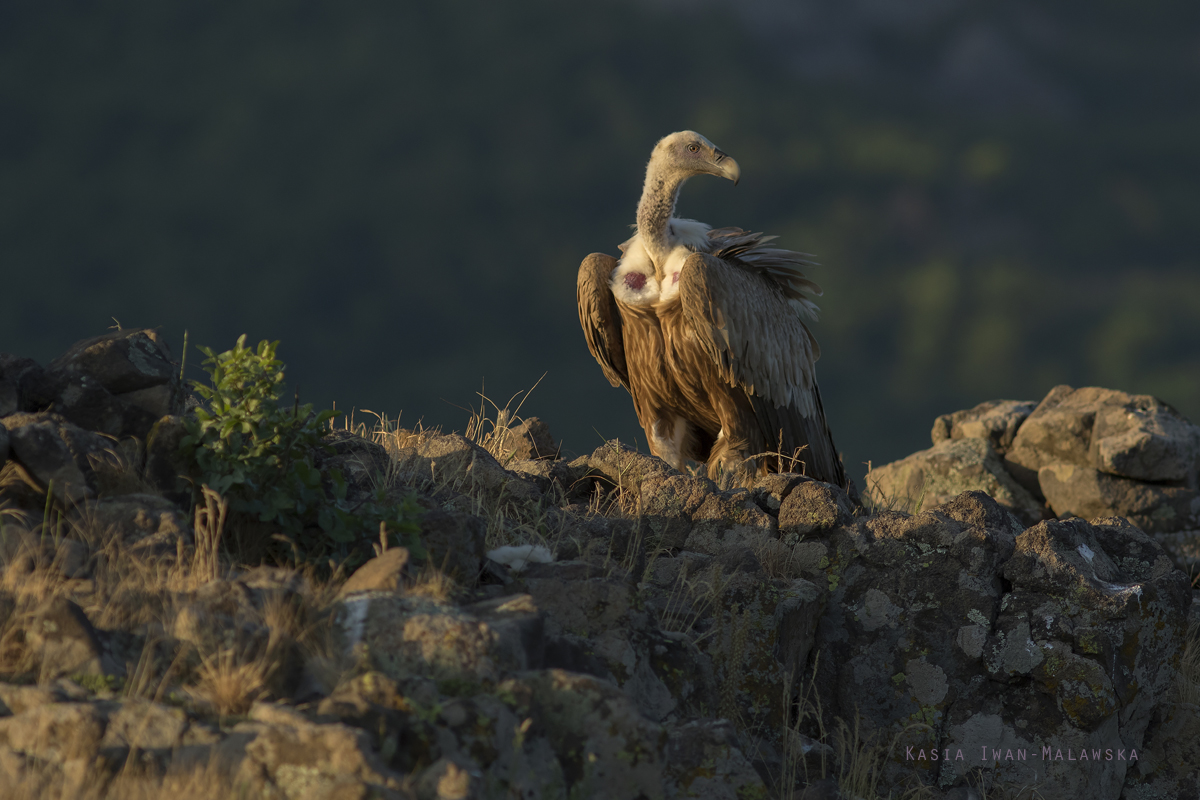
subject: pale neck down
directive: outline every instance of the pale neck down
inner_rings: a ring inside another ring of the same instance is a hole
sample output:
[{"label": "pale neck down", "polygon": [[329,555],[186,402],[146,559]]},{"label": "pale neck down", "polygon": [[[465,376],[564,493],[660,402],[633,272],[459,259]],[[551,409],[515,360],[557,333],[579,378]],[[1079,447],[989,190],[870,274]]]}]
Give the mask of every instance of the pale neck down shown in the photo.
[{"label": "pale neck down", "polygon": [[688,176],[675,170],[664,170],[651,165],[647,171],[643,192],[637,211],[637,229],[643,245],[655,266],[656,273],[661,281],[663,265],[670,250],[668,235],[669,221],[674,214],[679,192]]}]

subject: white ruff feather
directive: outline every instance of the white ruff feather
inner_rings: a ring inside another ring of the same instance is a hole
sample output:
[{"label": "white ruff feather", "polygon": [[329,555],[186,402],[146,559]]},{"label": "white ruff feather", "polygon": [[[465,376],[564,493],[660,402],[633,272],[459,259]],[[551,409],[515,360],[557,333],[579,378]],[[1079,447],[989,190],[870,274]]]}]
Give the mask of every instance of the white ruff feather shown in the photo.
[{"label": "white ruff feather", "polygon": [[708,252],[711,248],[711,243],[708,236],[711,226],[695,220],[688,219],[672,218],[668,224],[668,242],[672,245],[682,245],[696,251]]},{"label": "white ruff feather", "polygon": [[664,265],[664,284],[659,297],[659,302],[666,302],[678,296],[680,275],[685,260],[696,251],[680,244],[671,251]]},{"label": "white ruff feather", "polygon": [[632,292],[623,285],[618,286],[618,274],[623,275],[622,270],[637,272],[648,276],[652,281],[656,273],[655,266],[642,242],[640,231],[618,247],[624,253],[611,285],[615,296],[624,302],[637,305],[670,300],[678,295],[679,273],[687,257],[695,252],[711,252],[713,246],[708,234],[712,227],[699,221],[688,219],[670,218],[666,235],[671,249],[667,258],[660,266],[664,279],[661,287],[655,279],[653,293],[650,292],[650,280],[641,292]]}]

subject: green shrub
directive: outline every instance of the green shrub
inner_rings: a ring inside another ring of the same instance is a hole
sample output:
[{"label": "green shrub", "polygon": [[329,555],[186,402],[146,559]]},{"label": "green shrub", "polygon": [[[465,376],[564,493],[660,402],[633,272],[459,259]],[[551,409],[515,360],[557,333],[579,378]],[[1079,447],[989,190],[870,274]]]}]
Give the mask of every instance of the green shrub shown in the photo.
[{"label": "green shrub", "polygon": [[[378,541],[381,522],[385,526],[392,544],[404,545],[423,555],[417,535],[419,509],[411,495],[398,503],[389,503],[384,486],[377,489],[373,498],[352,507],[346,502],[347,483],[336,467],[322,475],[315,462],[317,453],[334,451],[322,442],[329,421],[340,413],[328,410],[314,413],[310,405],[279,406],[284,380],[284,364],[276,358],[277,343],[260,342],[256,351],[246,347],[243,334],[233,349],[219,354],[200,346],[211,385],[193,381],[193,388],[207,402],[185,418],[187,433],[180,446],[197,479],[197,485],[207,485],[227,499],[234,526],[254,519],[287,538],[301,560],[324,565],[329,559],[354,565],[370,555],[370,543]],[[278,555],[291,556],[276,544],[257,542]]]}]

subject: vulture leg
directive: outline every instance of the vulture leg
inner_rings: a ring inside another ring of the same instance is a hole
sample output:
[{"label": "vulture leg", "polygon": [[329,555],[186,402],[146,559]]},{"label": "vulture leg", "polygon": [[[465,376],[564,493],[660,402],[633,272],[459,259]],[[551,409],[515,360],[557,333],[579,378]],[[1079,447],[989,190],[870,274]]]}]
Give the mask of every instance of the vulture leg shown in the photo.
[{"label": "vulture leg", "polygon": [[672,374],[662,368],[664,357],[664,342],[658,318],[652,307],[632,305],[617,301],[624,330],[630,392],[634,400],[635,410],[652,453],[677,469],[682,469],[688,458],[697,458],[698,448],[695,427],[678,406],[679,389]]}]

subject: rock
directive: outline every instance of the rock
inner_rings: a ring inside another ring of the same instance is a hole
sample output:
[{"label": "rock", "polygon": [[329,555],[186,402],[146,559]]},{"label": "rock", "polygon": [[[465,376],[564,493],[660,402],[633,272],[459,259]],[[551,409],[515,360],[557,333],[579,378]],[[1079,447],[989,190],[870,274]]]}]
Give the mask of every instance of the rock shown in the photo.
[{"label": "rock", "polygon": [[[1008,682],[1001,691],[967,692],[948,716],[947,735],[939,746],[965,750],[1020,748],[1037,753],[1045,747],[1077,753],[1122,746],[1143,752],[1144,735],[1155,707],[1165,697],[1176,675],[1170,664],[1182,646],[1185,615],[1190,599],[1186,576],[1172,569],[1167,557],[1152,539],[1117,519],[1097,527],[1078,520],[1044,521],[1017,536],[1014,552],[1002,572],[1013,587],[1001,600],[997,617],[982,639],[961,630],[957,638],[964,651],[977,652],[992,679]],[[1054,756],[1041,764],[1041,791],[1059,796],[1118,797],[1129,762],[1113,758],[1083,770]],[[993,773],[997,781],[1018,783],[1023,775],[1019,763],[999,761]],[[955,771],[965,776],[965,767],[947,762]]]},{"label": "rock", "polygon": [[0,417],[7,416],[21,410],[20,399],[18,391],[17,383],[0,375]]},{"label": "rock", "polygon": [[71,681],[60,680],[46,683],[40,686],[30,685],[19,685],[0,683],[0,717],[21,714],[30,709],[50,703],[62,703],[81,700],[79,694],[80,690],[85,700],[87,693]]},{"label": "rock", "polygon": [[356,570],[342,587],[339,594],[343,596],[362,591],[400,592],[403,588],[403,577],[409,558],[408,549],[401,547],[391,547],[386,551],[378,556],[367,561]]},{"label": "rock", "polygon": [[516,476],[533,484],[544,494],[556,492],[558,496],[566,496],[572,480],[571,472],[565,461],[548,459],[517,459],[507,464],[507,469]]},{"label": "rock", "polygon": [[747,729],[782,730],[785,712],[782,703],[764,703],[758,698],[774,696],[782,697],[791,675],[797,674],[807,662],[829,593],[805,579],[765,581],[758,575],[737,571],[728,575],[723,590],[712,599],[711,619],[692,630],[700,634],[699,647],[712,661],[718,691],[708,704],[709,715],[738,720]]},{"label": "rock", "polygon": [[1171,533],[1183,530],[1200,528],[1200,492],[1186,488],[1150,484],[1101,472],[1092,467],[1060,462],[1055,462],[1042,467],[1038,473],[1038,480],[1049,505],[1058,516],[1078,516],[1086,519],[1118,515],[1127,517],[1144,530],[1154,533]]},{"label": "rock", "polygon": [[151,329],[125,329],[111,332],[75,343],[68,351],[50,364],[50,368],[60,368],[66,372],[91,376],[109,391],[117,394],[145,389],[165,384],[177,378],[179,367],[171,359],[166,343],[157,332]]},{"label": "rock", "polygon": [[692,528],[692,518],[716,491],[716,484],[707,478],[677,474],[657,475],[644,479],[639,487],[640,509],[640,521],[647,526],[648,539],[658,547],[673,551],[684,546]]},{"label": "rock", "polygon": [[992,400],[979,404],[971,409],[958,411],[940,416],[935,420],[931,433],[932,444],[937,445],[940,441],[968,438],[977,438],[987,440],[997,454],[1002,458],[1012,445],[1018,429],[1038,404],[1034,401]]},{"label": "rock", "polygon": [[1173,533],[1155,533],[1155,540],[1167,551],[1176,567],[1186,574],[1193,575],[1200,574],[1200,530],[1186,530]]},{"label": "rock", "polygon": [[55,572],[65,578],[83,578],[90,574],[91,551],[85,543],[76,539],[42,535],[15,526],[6,530],[0,540],[0,562],[13,574],[30,574],[40,567]]},{"label": "rock", "polygon": [[527,700],[535,717],[545,728],[545,736],[560,763],[570,796],[624,798],[643,797],[662,797],[667,736],[661,727],[643,718],[623,692],[611,684],[593,677],[546,669],[506,684],[507,688]]},{"label": "rock", "polygon": [[246,757],[239,770],[237,783],[256,789],[255,796],[267,796],[271,788],[285,798],[327,798],[360,797],[399,798],[400,776],[390,770],[373,750],[367,733],[341,724],[313,724],[296,714],[280,714],[268,704],[255,703],[250,718],[266,722],[245,748]]},{"label": "rock", "polygon": [[1094,387],[1075,389],[1066,385],[1055,387],[1042,401],[1021,427],[1007,456],[1007,465],[1015,478],[1033,491],[1038,470],[1051,464],[1062,463],[1091,467],[1102,472],[1145,481],[1172,481],[1195,490],[1200,470],[1200,429],[1157,398]]},{"label": "rock", "polygon": [[556,459],[561,447],[553,438],[547,425],[537,417],[531,417],[515,425],[497,428],[497,439],[496,447],[503,456],[502,462],[511,466],[511,462],[515,460],[540,459],[552,460]]},{"label": "rock", "polygon": [[191,524],[174,504],[160,496],[148,494],[132,494],[86,501],[78,507],[75,524],[91,533],[99,543],[115,538],[142,553],[171,554],[176,553],[178,542],[189,546],[193,540]]},{"label": "rock", "polygon": [[776,538],[778,534],[778,524],[775,518],[762,510],[753,500],[746,489],[738,489],[731,492],[710,494],[706,496],[701,506],[692,513],[691,528],[683,547],[690,551],[720,556],[731,546],[746,546],[746,540],[761,536],[768,538]]},{"label": "rock", "polygon": [[351,506],[374,498],[378,486],[385,485],[390,460],[386,450],[381,445],[345,430],[333,430],[322,439],[322,445],[333,449],[332,453],[317,451],[316,456],[316,466],[325,474],[334,469],[339,470],[347,485],[346,500]]},{"label": "rock", "polygon": [[541,668],[544,655],[544,619],[530,594],[500,597],[465,606],[464,610],[482,621],[495,635],[493,649],[497,662],[502,669],[516,671]]},{"label": "rock", "polygon": [[770,793],[748,758],[738,747],[737,732],[732,723],[726,720],[696,720],[672,729],[667,746],[665,778],[669,784],[677,785],[680,796],[710,798],[714,800],[740,800],[747,797],[769,797]]},{"label": "rock", "polygon": [[492,455],[475,443],[458,434],[440,434],[426,433],[412,436],[405,446],[390,451],[398,477],[408,482],[429,480],[446,486],[454,491],[482,491],[494,497],[506,496],[517,501],[535,501],[540,498],[540,493],[534,485],[506,471]]},{"label": "rock", "polygon": [[0,419],[0,424],[8,430],[12,455],[43,488],[53,483],[53,495],[62,503],[70,505],[95,496],[98,483],[97,471],[120,468],[112,451],[116,443],[111,439],[82,429],[56,414],[44,412],[33,414],[19,413]]},{"label": "rock", "polygon": [[1176,798],[1195,797],[1200,786],[1200,706],[1187,702],[1160,706],[1148,731],[1144,750],[1139,750],[1140,759],[1127,775],[1125,796],[1133,798],[1146,797],[1165,797]]},{"label": "rock", "polygon": [[586,563],[578,561],[561,561],[548,564],[531,565],[527,573],[525,584],[536,606],[547,615],[546,633],[552,636],[568,633],[587,638],[626,624],[634,603],[632,588],[628,583],[616,576],[610,576]]},{"label": "rock", "polygon": [[187,462],[180,454],[180,442],[187,434],[183,416],[167,416],[160,418],[151,428],[145,440],[145,463],[143,474],[146,482],[173,500],[186,499],[184,503],[190,503],[191,495],[190,485],[183,480],[189,469]]},{"label": "rock", "polygon": [[770,473],[766,475],[758,477],[751,492],[753,499],[768,513],[778,514],[782,503],[798,484],[813,480],[797,473]]},{"label": "rock", "polygon": [[27,402],[40,411],[53,411],[72,423],[85,429],[116,437],[146,435],[157,416],[150,411],[112,394],[95,378],[90,375],[68,372],[61,368],[49,368],[42,373],[36,382],[32,383],[27,393]]},{"label": "rock", "polygon": [[796,800],[846,800],[846,796],[839,791],[837,780],[832,779],[819,779],[811,782],[798,794]]},{"label": "rock", "polygon": [[1088,452],[1097,404],[1124,393],[1090,387],[1077,391],[1068,385],[1060,385],[1053,388],[1023,423],[1005,457],[1005,467],[1019,483],[1031,492],[1038,493],[1037,473],[1040,468],[1050,463],[1060,462],[1084,465],[1088,463]]},{"label": "rock", "polygon": [[26,654],[38,664],[39,680],[45,681],[64,676],[80,674],[99,675],[123,672],[122,668],[107,662],[100,639],[85,614],[75,603],[60,596],[49,600],[33,612],[24,626]]},{"label": "rock", "polygon": [[90,759],[96,755],[105,730],[105,719],[93,705],[81,703],[62,703],[54,702],[34,706],[12,716],[0,718],[0,747],[7,747],[29,756],[57,764],[76,759]]},{"label": "rock", "polygon": [[463,511],[435,509],[425,512],[420,521],[420,540],[427,553],[427,563],[466,583],[473,583],[480,573],[486,553],[486,524],[481,518]]},{"label": "rock", "polygon": [[345,598],[338,613],[338,622],[349,648],[364,648],[378,670],[397,681],[413,675],[422,675],[445,681],[456,681],[474,684],[499,681],[501,673],[530,668],[540,664],[541,624],[536,608],[526,596],[499,598],[473,608],[474,613],[447,603],[423,597],[369,594]]},{"label": "rock", "polygon": [[[825,718],[862,719],[864,736],[883,734],[887,739],[916,721],[936,730],[959,709],[978,709],[988,689],[979,660],[1005,587],[1000,570],[1012,553],[1022,525],[992,498],[978,491],[962,495],[938,509],[913,516],[892,512],[875,515],[851,527],[836,528],[829,534],[833,551],[828,570],[831,589],[811,647],[819,653],[813,683]],[[894,774],[885,770],[884,781],[892,785],[902,776],[898,765]],[[940,746],[937,736],[922,740],[926,748]]]},{"label": "rock", "polygon": [[416,780],[416,789],[418,800],[483,800],[484,796],[481,792],[481,782],[477,766],[466,759],[460,759],[466,763],[461,765],[450,759],[442,758],[422,771]]},{"label": "rock", "polygon": [[3,465],[8,459],[10,451],[9,438],[7,428],[0,426],[0,465]]},{"label": "rock", "polygon": [[0,501],[10,508],[17,509],[36,514],[40,510],[44,514],[45,502],[45,490],[41,483],[22,465],[13,459],[0,466]]},{"label": "rock", "polygon": [[[0,418],[21,411],[36,411],[26,401],[26,395],[30,386],[38,382],[43,371],[42,367],[34,360],[0,352],[0,383],[7,387],[0,389],[0,412]],[[13,399],[15,394],[15,406]]]},{"label": "rock", "polygon": [[1193,424],[1165,403],[1148,395],[1133,396],[1125,395],[1119,405],[1103,405],[1097,409],[1088,455],[1091,465],[1102,472],[1142,481],[1159,482],[1177,482],[1193,490],[1199,488],[1197,481],[1200,474],[1200,426]]},{"label": "rock", "polygon": [[[285,606],[297,604],[305,588],[293,571],[260,568],[235,580],[213,580],[189,594],[180,595],[175,598],[177,609],[169,629],[173,638],[193,644],[200,653],[236,652],[240,658],[248,659],[265,652],[272,644],[272,632],[263,615],[268,605]],[[285,661],[290,669],[273,676],[278,689],[285,694],[287,684],[298,678],[299,664],[295,647],[282,647],[276,642],[279,651],[275,657]]]},{"label": "rock", "polygon": [[188,716],[182,709],[166,706],[143,699],[128,699],[123,701],[115,711],[108,715],[105,733],[100,745],[104,747],[137,748],[141,750],[169,751],[180,746],[188,726]]},{"label": "rock", "polygon": [[853,522],[853,504],[846,492],[839,487],[813,480],[803,480],[796,483],[790,492],[786,494],[779,508],[779,536],[785,543],[793,544],[813,533],[827,530]]},{"label": "rock", "polygon": [[786,753],[784,757],[792,763],[792,774],[810,776],[823,774],[828,771],[837,772],[838,764],[837,755],[832,747],[801,733],[794,727],[789,727],[785,735],[783,743]]},{"label": "rock", "polygon": [[659,458],[642,454],[614,439],[598,448],[590,455],[578,458],[568,464],[572,474],[572,496],[587,502],[597,487],[606,492],[615,489],[626,492],[632,492],[634,497],[638,496],[642,482],[651,479],[660,479],[679,474]]},{"label": "rock", "polygon": [[555,560],[552,552],[544,546],[527,544],[515,546],[506,546],[487,551],[487,558],[492,564],[501,565],[507,569],[509,573],[518,573],[523,571],[532,563],[550,563]]},{"label": "rock", "polygon": [[365,730],[378,738],[376,744],[377,750],[390,735],[397,740],[403,717],[398,712],[410,709],[409,701],[403,696],[396,681],[377,671],[369,671],[337,686],[331,694],[320,701],[314,721],[319,722],[339,721]]},{"label": "rock", "polygon": [[1028,524],[1032,524],[1045,516],[1043,505],[1011,477],[987,440],[980,438],[945,439],[932,448],[911,455],[902,460],[873,469],[867,476],[867,495],[876,506],[918,512],[934,508],[966,491],[979,490],[986,492]]},{"label": "rock", "polygon": [[183,411],[181,394],[175,382],[164,384],[124,393],[116,395],[117,399],[144,411],[154,420]]},{"label": "rock", "polygon": [[576,561],[531,566],[525,581],[536,605],[546,616],[545,666],[586,673],[609,680],[621,687],[646,718],[660,721],[682,713],[698,713],[699,705],[710,702],[713,685],[711,672],[699,650],[685,637],[659,630],[636,597],[630,584],[618,570],[609,574],[586,563]]}]

